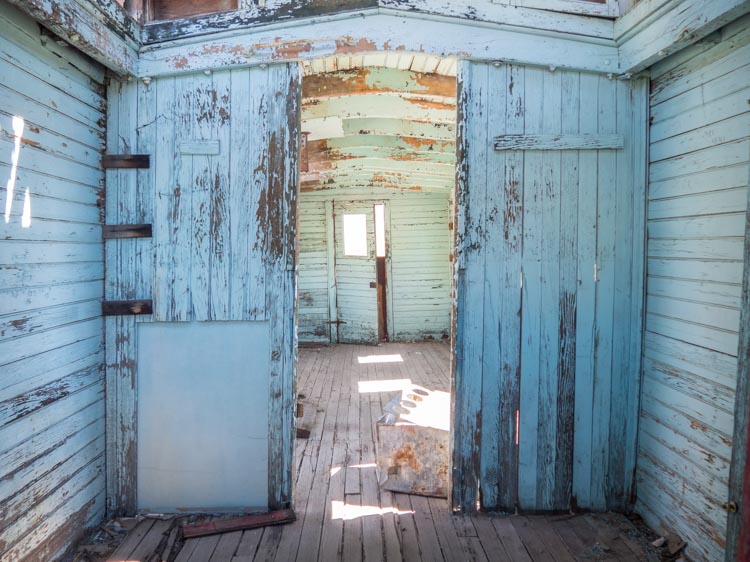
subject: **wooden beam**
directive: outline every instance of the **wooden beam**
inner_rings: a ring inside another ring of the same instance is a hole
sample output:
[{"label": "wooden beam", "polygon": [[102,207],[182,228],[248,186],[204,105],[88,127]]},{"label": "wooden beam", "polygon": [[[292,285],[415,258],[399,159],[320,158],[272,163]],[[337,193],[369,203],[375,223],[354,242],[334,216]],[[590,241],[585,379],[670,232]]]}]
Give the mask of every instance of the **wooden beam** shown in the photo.
[{"label": "wooden beam", "polygon": [[148,314],[152,314],[153,304],[151,299],[142,299],[138,300],[124,300],[102,301],[102,316],[108,316],[133,315]]},{"label": "wooden beam", "polygon": [[587,150],[610,149],[622,149],[624,145],[624,136],[619,134],[568,134],[564,135],[502,135],[494,138],[494,150]]},{"label": "wooden beam", "polygon": [[142,238],[148,238],[152,237],[152,224],[122,224],[118,225],[102,225],[102,239],[108,239]]},{"label": "wooden beam", "polygon": [[114,2],[75,0],[7,0],[11,3],[66,41],[119,75],[134,75],[136,71],[139,45],[138,27],[124,11]]},{"label": "wooden beam", "polygon": [[732,457],[730,467],[728,501],[736,503],[737,511],[728,511],[726,558],[726,562],[736,562],[748,560],[750,556],[750,463],[747,456],[750,449],[750,190],[748,190],[748,198],[746,214],[744,246],[744,263],[742,289],[740,308],[741,313],[739,331],[737,384],[735,397],[734,420],[734,430],[732,442]]},{"label": "wooden beam", "polygon": [[191,17],[194,16],[236,10],[238,6],[237,0],[150,0],[149,5],[149,18],[155,20],[171,20]]},{"label": "wooden beam", "polygon": [[295,512],[291,509],[285,509],[283,510],[273,511],[266,513],[253,514],[241,517],[229,519],[219,519],[197,524],[183,526],[183,534],[186,539],[236,531],[253,529],[263,527],[283,524],[292,522],[296,520]]},{"label": "wooden beam", "polygon": [[[587,14],[583,8],[590,9],[596,5],[591,2],[556,0],[558,6],[569,4],[573,13],[554,13],[540,8],[550,0],[537,0],[533,6],[499,4],[490,0],[484,0],[438,3],[428,0],[266,0],[262,8],[254,3],[244,5],[244,10],[144,25],[143,42],[147,44],[224,31],[231,31],[256,27],[263,25],[283,23],[298,25],[297,20],[308,18],[319,18],[366,11],[379,11],[401,15],[420,14],[507,26],[523,27],[548,32],[570,33],[582,36],[611,39],[613,35],[612,22],[598,17],[587,17],[587,15],[605,15],[600,13]],[[522,0],[533,5],[535,0]],[[592,13],[602,11],[593,9]]]},{"label": "wooden beam", "polygon": [[361,94],[386,93],[414,93],[455,98],[456,92],[456,77],[434,74],[418,73],[413,71],[388,68],[357,68],[320,74],[311,74],[304,77],[302,87],[302,99]]},{"label": "wooden beam", "polygon": [[278,24],[271,29],[247,28],[241,34],[227,33],[183,39],[168,44],[147,46],[141,52],[139,75],[152,77],[192,72],[221,67],[225,68],[278,62],[307,60],[334,55],[359,54],[376,51],[432,54],[436,56],[453,56],[478,60],[500,60],[517,63],[601,72],[617,72],[617,49],[613,40],[500,25],[478,25],[472,21],[423,15],[418,17],[402,13],[380,13],[372,10],[355,14],[350,13],[312,20],[305,26]]},{"label": "wooden beam", "polygon": [[615,24],[615,38],[619,45],[619,71],[623,73],[632,73],[639,72],[649,67],[659,60],[692,44],[741,16],[750,12],[750,0],[679,0],[666,3],[662,0],[649,0],[636,7]]}]

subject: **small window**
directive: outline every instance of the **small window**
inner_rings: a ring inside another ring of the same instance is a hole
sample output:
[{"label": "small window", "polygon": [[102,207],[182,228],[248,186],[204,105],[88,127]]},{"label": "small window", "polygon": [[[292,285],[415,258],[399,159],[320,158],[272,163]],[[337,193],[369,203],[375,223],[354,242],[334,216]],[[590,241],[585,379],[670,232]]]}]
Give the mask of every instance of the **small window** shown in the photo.
[{"label": "small window", "polygon": [[344,254],[347,256],[364,257],[368,257],[367,238],[367,218],[366,214],[343,214],[344,243]]}]

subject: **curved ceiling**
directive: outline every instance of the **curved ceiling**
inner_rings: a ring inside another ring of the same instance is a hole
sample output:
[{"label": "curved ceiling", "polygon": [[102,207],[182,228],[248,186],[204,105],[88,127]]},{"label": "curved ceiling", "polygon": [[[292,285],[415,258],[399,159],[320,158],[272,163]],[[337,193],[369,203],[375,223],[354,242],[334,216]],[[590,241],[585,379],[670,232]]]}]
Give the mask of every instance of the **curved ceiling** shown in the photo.
[{"label": "curved ceiling", "polygon": [[303,155],[302,190],[373,187],[431,191],[451,191],[455,179],[456,59],[404,54],[375,53],[363,55],[340,56],[314,60],[303,64],[302,130],[308,135]]}]

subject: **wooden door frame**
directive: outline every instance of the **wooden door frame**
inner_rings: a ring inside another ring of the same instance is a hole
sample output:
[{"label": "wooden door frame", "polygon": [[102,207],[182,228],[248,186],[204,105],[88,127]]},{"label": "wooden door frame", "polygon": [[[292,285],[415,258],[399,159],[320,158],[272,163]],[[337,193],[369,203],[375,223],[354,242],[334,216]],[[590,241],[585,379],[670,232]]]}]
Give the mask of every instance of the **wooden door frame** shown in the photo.
[{"label": "wooden door frame", "polygon": [[[336,218],[336,205],[345,206],[349,204],[364,205],[371,207],[373,226],[373,258],[375,269],[375,278],[377,278],[376,226],[375,221],[374,206],[379,203],[384,203],[383,199],[370,197],[354,198],[346,196],[342,197],[332,197],[326,201],[327,225],[326,233],[328,237],[327,244],[329,259],[329,274],[333,277],[329,279],[329,311],[331,326],[335,326],[336,332],[336,339],[331,338],[332,343],[352,343],[350,342],[340,342],[338,296],[338,284],[336,276],[337,241]],[[379,335],[380,331],[380,307],[376,299],[377,316],[376,337],[376,343],[380,343]],[[388,277],[391,272],[387,272]],[[333,265],[331,270],[331,261]]]}]

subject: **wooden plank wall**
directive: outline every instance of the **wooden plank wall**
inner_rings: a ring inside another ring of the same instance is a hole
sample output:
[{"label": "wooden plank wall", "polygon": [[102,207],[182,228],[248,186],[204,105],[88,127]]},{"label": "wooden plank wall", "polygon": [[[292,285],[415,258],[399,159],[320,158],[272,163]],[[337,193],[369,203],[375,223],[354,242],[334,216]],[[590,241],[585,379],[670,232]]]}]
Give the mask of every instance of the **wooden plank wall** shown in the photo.
[{"label": "wooden plank wall", "polygon": [[103,326],[100,301],[103,293],[103,253],[101,237],[101,201],[105,179],[99,164],[104,143],[104,69],[71,48],[62,48],[50,37],[45,48],[38,24],[0,1],[0,197],[4,204],[0,263],[0,560],[51,560],[63,554],[90,527],[98,525],[104,516],[104,405]]},{"label": "wooden plank wall", "polygon": [[728,481],[733,435],[733,416],[737,366],[739,316],[750,149],[750,30],[747,17],[722,29],[719,42],[698,44],[661,62],[652,69],[650,148],[650,178],[648,202],[648,295],[638,461],[638,510],[650,525],[675,531],[688,543],[687,554],[694,560],[723,560],[727,514],[720,507],[728,498]]},{"label": "wooden plank wall", "polygon": [[[295,274],[296,210],[299,140],[300,82],[297,64],[156,78],[147,85],[141,81],[111,82],[109,93],[108,151],[115,153],[143,153],[152,155],[150,170],[108,170],[107,221],[113,223],[153,223],[153,239],[107,240],[106,294],[108,299],[153,298],[153,315],[107,318],[108,450],[108,507],[111,514],[134,513],[137,503],[135,482],[137,323],[151,321],[174,322],[243,320],[269,322],[271,333],[269,432],[269,507],[287,506],[291,499],[295,349]],[[205,141],[210,141],[211,150],[200,150]]]},{"label": "wooden plank wall", "polygon": [[[459,145],[457,243],[457,317],[454,434],[454,469],[460,476],[453,491],[454,505],[472,510],[478,498],[485,509],[532,510],[566,509],[572,506],[598,510],[627,508],[632,500],[635,453],[642,300],[645,163],[646,90],[644,81],[617,81],[601,75],[518,66],[464,63],[459,84]],[[625,150],[493,151],[493,137],[503,134],[619,133],[625,137]]]},{"label": "wooden plank wall", "polygon": [[325,200],[348,201],[366,200],[387,202],[389,213],[387,237],[389,242],[388,315],[389,340],[394,341],[440,339],[450,335],[450,318],[452,303],[451,255],[453,242],[452,231],[452,203],[449,193],[422,193],[407,189],[381,188],[342,188],[302,193],[300,197],[299,320],[299,336],[301,341],[330,341],[329,325],[329,298],[327,268],[330,257],[327,253]]}]

